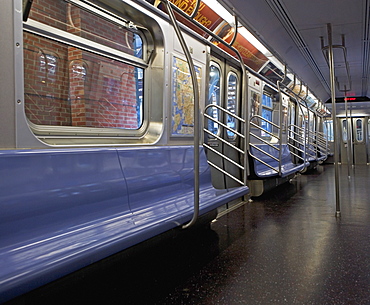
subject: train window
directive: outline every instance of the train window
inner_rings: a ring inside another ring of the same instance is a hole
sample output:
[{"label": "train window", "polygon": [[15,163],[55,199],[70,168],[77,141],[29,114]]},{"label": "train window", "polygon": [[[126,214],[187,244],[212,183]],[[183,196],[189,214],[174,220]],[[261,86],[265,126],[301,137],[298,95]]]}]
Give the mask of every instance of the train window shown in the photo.
[{"label": "train window", "polygon": [[363,123],[362,119],[357,119],[356,122],[356,141],[359,142],[363,142]]},{"label": "train window", "polygon": [[347,143],[348,139],[348,124],[347,120],[343,120],[342,123],[342,139],[344,143]]},{"label": "train window", "polygon": [[296,115],[295,114],[296,110],[295,107],[295,103],[291,100],[289,100],[288,115],[288,128],[290,131],[290,137],[293,137],[293,133],[295,126]]},{"label": "train window", "polygon": [[272,118],[272,111],[273,103],[272,98],[271,96],[264,93],[262,99],[262,115],[261,126],[263,130],[262,129],[261,135],[264,136],[271,136],[266,132],[272,132],[272,124],[271,126]]},{"label": "train window", "polygon": [[266,107],[271,109],[273,106],[272,97],[270,95],[264,94],[263,95],[262,103],[263,107]]},{"label": "train window", "polygon": [[[238,85],[238,81],[237,77],[235,73],[231,72],[228,77],[227,94],[227,110],[234,114],[236,113],[237,93]],[[235,130],[236,128],[236,121],[234,117],[228,114],[227,119],[227,126]],[[227,134],[228,138],[234,138],[237,136],[232,131],[228,130],[227,129]]]},{"label": "train window", "polygon": [[331,120],[327,120],[325,121],[324,122],[323,129],[324,133],[326,136],[327,140],[333,142],[334,140],[333,125],[333,121]]},{"label": "train window", "polygon": [[[24,34],[25,43],[24,51],[25,67],[25,111],[28,118],[32,123],[40,125],[90,127],[129,129],[139,129],[142,123],[142,95],[143,69],[76,48],[28,33]],[[58,56],[52,55],[49,50],[58,50]],[[41,43],[43,48],[36,47]]]},{"label": "train window", "polygon": [[64,0],[34,0],[30,14],[30,18],[39,22],[80,37],[126,53],[131,54],[142,59],[143,54],[142,49],[142,41],[140,36],[129,28],[133,25],[123,23],[119,23],[113,18],[109,17],[103,12],[97,15],[97,10],[93,8],[88,8],[81,4],[78,6]]},{"label": "train window", "polygon": [[282,99],[282,125],[281,127],[283,132],[285,133],[287,129],[287,125],[289,124],[288,119],[288,112],[289,102],[287,97],[285,96],[283,96]]},{"label": "train window", "polygon": [[251,113],[251,122],[258,124],[258,118],[253,116],[259,116],[260,114],[261,96],[260,94],[254,91],[251,91],[250,93],[251,99],[250,97]]},{"label": "train window", "polygon": [[309,128],[310,132],[314,132],[316,126],[315,125],[316,120],[315,119],[315,114],[311,111],[309,109]]},{"label": "train window", "polygon": [[[136,27],[96,7],[81,2],[78,6],[63,0],[35,0],[30,15],[32,27],[24,26],[24,73],[25,113],[35,134],[44,134],[103,135],[139,135],[128,131],[138,131],[144,123],[143,102],[144,71],[147,66],[143,53],[144,41]],[[36,126],[46,126],[41,128]]]},{"label": "train window", "polygon": [[[212,104],[220,106],[221,99],[220,98],[221,75],[219,66],[214,63],[212,63],[210,67],[209,82],[208,100],[208,104]],[[219,130],[219,125],[216,121],[219,121],[220,112],[216,107],[208,108],[208,113],[215,121],[208,120],[208,130],[214,134],[218,134]]]}]

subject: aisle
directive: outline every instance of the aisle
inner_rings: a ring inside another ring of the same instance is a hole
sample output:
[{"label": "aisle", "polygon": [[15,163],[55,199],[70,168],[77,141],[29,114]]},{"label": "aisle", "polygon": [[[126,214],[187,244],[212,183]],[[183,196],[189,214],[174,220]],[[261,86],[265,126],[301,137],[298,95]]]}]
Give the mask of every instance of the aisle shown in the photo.
[{"label": "aisle", "polygon": [[220,254],[192,277],[158,304],[308,304],[370,304],[370,166],[355,167],[353,178],[348,179],[346,166],[340,168],[341,198],[342,214],[339,220],[335,216],[334,166],[326,164],[310,175],[301,175],[290,184],[285,185],[223,217],[211,226],[218,235]]}]

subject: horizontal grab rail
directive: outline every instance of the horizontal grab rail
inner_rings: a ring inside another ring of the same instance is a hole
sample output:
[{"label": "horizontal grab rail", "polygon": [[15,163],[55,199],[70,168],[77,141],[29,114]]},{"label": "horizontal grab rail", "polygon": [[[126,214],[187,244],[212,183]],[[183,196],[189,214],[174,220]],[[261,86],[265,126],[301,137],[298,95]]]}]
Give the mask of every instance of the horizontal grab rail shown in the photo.
[{"label": "horizontal grab rail", "polygon": [[244,168],[244,167],[235,161],[229,158],[225,155],[215,149],[211,146],[205,143],[204,142],[203,146],[210,150],[231,163],[243,170]]},{"label": "horizontal grab rail", "polygon": [[[264,154],[268,156],[276,161],[279,161],[279,159],[274,156],[270,154],[264,150],[260,148],[256,145],[250,143],[250,146],[254,148]],[[280,149],[276,148],[277,151],[280,151]],[[251,152],[249,153],[253,156]],[[257,159],[258,159],[258,157],[254,157]]]},{"label": "horizontal grab rail", "polygon": [[245,123],[245,120],[234,113],[216,104],[209,104],[205,107],[204,114],[206,114],[206,110],[209,108],[217,108],[221,111],[233,117],[239,121],[243,123]]},{"label": "horizontal grab rail", "polygon": [[234,129],[221,122],[220,121],[215,119],[208,114],[206,113],[204,113],[204,117],[216,123],[233,133],[239,136],[244,139],[245,137],[245,136]]},{"label": "horizontal grab rail", "polygon": [[262,129],[266,131],[267,130],[263,129],[264,128],[252,122],[252,120],[256,118],[259,119],[260,119],[270,124],[275,127],[275,128],[280,129],[280,126],[271,121],[270,121],[267,119],[259,115],[255,115],[251,116],[250,120],[250,124],[253,124],[257,128]]},{"label": "horizontal grab rail", "polygon": [[207,159],[208,164],[212,167],[216,169],[222,173],[226,175],[235,181],[242,185],[244,185],[244,182],[240,180],[228,172],[224,170],[215,164],[211,162],[208,160]]},{"label": "horizontal grab rail", "polygon": [[245,153],[242,149],[239,148],[227,141],[223,138],[218,135],[213,134],[212,132],[206,129],[204,129],[204,132],[210,135],[219,140],[223,143],[227,145],[233,149],[237,151],[242,154],[246,154]]}]

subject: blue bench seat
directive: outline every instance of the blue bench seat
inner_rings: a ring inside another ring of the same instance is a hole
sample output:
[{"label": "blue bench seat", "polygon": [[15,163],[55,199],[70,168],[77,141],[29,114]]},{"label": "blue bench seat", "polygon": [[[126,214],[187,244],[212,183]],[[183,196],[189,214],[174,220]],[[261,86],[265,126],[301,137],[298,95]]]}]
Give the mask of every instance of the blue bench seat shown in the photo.
[{"label": "blue bench seat", "polygon": [[[190,220],[193,212],[193,185],[194,181],[193,168],[193,146],[167,146],[148,148],[120,148],[5,151],[0,151],[0,174],[2,178],[0,185],[0,303],[49,282],[92,263],[180,225]],[[246,186],[227,190],[215,190],[211,183],[210,171],[203,148],[200,149],[200,214],[204,214],[230,201],[247,194],[249,190]]]},{"label": "blue bench seat", "polygon": [[[272,156],[279,159],[279,150],[276,149],[266,144],[258,144],[257,147],[250,146],[250,153],[253,164],[252,165],[252,170],[255,176],[261,179],[280,176],[281,177],[286,177],[298,172],[304,168],[307,164],[294,164],[292,161],[292,157],[288,145],[284,144],[282,145],[281,162],[281,173],[279,173],[279,162],[270,156]],[[260,162],[256,158],[257,158],[265,163]],[[278,148],[280,146],[276,145],[274,146]],[[265,154],[266,151],[269,155]],[[269,166],[265,165],[268,164]]]},{"label": "blue bench seat", "polygon": [[[319,148],[316,152],[316,148],[312,145],[310,145],[307,147],[306,154],[306,160],[310,162],[318,162],[326,160],[327,156],[328,155],[324,154]],[[301,150],[300,154],[302,157],[303,159],[303,152],[304,148],[301,144],[300,149]]]}]

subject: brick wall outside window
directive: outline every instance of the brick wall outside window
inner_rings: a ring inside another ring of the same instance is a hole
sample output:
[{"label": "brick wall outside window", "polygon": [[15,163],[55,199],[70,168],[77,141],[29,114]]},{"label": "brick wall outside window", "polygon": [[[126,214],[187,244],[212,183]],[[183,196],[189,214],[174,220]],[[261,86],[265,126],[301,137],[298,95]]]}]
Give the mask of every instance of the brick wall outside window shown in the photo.
[{"label": "brick wall outside window", "polygon": [[[36,35],[25,32],[24,37],[25,106],[25,112],[31,122],[42,125],[117,128],[130,129],[136,129],[140,127],[138,113],[142,84],[142,79],[138,79],[139,68],[61,43]],[[120,28],[115,24],[75,7],[61,0],[35,0],[30,17],[36,20],[104,45],[117,49],[131,55],[134,55],[134,34]]]}]

